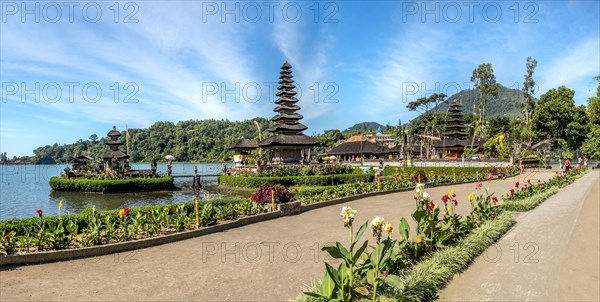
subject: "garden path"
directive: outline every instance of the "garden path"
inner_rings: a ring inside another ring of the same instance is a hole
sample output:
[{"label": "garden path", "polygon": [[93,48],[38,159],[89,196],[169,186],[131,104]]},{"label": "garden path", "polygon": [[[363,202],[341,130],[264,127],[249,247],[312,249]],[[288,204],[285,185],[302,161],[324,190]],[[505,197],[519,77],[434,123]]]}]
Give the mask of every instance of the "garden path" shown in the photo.
[{"label": "garden path", "polygon": [[[324,271],[325,253],[319,251],[326,243],[338,241],[346,242],[348,234],[339,215],[342,204],[318,209],[298,215],[285,217],[196,238],[130,252],[84,259],[19,267],[0,271],[0,300],[39,301],[59,300],[80,301],[128,301],[132,300],[169,301],[222,301],[227,300],[260,301],[283,301],[295,296],[309,283],[321,279]],[[396,227],[401,217],[409,217],[414,210],[413,190],[361,199],[343,204],[358,210],[355,224],[359,224],[378,215],[382,216]],[[474,191],[474,183],[426,189],[437,200],[451,188],[455,189],[459,203],[458,211],[464,214],[469,210],[467,195]],[[490,190],[505,195],[516,181],[546,179],[552,176],[553,172],[528,172],[519,176],[489,183]],[[578,191],[585,191],[586,185],[577,182]],[[370,234],[365,233],[365,238],[373,239]]]},{"label": "garden path", "polygon": [[595,170],[552,196],[537,208],[518,217],[517,224],[498,242],[489,248],[462,274],[455,276],[454,280],[440,293],[440,300],[449,301],[600,301],[600,212],[599,208],[600,196],[600,171]]}]

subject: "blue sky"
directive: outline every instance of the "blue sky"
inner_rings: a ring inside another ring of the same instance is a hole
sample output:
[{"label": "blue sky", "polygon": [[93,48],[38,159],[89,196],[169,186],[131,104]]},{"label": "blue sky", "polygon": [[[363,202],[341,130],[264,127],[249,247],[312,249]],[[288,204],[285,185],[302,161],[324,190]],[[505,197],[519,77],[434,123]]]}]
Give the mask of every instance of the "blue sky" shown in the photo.
[{"label": "blue sky", "polygon": [[55,143],[64,144],[87,138],[93,133],[103,136],[116,124],[119,129],[147,127],[158,120],[174,121],[209,118],[239,120],[273,116],[273,83],[277,81],[280,66],[286,59],[292,64],[295,78],[302,92],[301,104],[308,135],[332,128],[344,129],[362,120],[396,124],[416,117],[404,107],[409,102],[436,92],[451,94],[472,85],[469,81],[472,71],[480,63],[492,62],[498,82],[510,87],[521,88],[527,55],[539,61],[534,77],[539,86],[536,96],[562,84],[576,91],[576,104],[584,104],[596,89],[592,78],[600,73],[600,10],[598,1],[543,1],[521,2],[507,1],[427,2],[365,1],[328,2],[222,2],[178,1],[82,2],[77,5],[66,2],[4,1],[0,3],[0,43],[1,121],[0,151],[12,155],[31,155],[35,147]]}]

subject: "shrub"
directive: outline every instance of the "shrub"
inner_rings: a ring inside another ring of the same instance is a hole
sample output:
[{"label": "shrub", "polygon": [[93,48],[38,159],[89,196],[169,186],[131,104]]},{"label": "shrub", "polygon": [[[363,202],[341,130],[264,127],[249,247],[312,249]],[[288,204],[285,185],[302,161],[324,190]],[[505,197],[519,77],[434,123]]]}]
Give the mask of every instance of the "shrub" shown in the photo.
[{"label": "shrub", "polygon": [[324,186],[342,184],[347,183],[366,182],[372,181],[374,176],[369,174],[331,174],[329,175],[299,176],[269,177],[247,176],[236,176],[222,175],[218,177],[219,185],[230,187],[259,188],[271,184],[279,184],[286,187],[295,186]]},{"label": "shrub", "polygon": [[118,179],[108,179],[104,180],[96,179],[68,179],[56,176],[50,179],[49,183],[52,190],[57,191],[91,192],[113,193],[120,192],[154,191],[167,190],[171,190],[174,188],[173,181],[173,177],[169,176],[156,178],[140,178]]},{"label": "shrub", "polygon": [[272,203],[272,197],[274,197],[275,203],[286,203],[294,201],[294,194],[291,193],[288,188],[278,184],[268,184],[268,185],[260,188],[253,196],[253,200],[259,204],[268,203]]}]

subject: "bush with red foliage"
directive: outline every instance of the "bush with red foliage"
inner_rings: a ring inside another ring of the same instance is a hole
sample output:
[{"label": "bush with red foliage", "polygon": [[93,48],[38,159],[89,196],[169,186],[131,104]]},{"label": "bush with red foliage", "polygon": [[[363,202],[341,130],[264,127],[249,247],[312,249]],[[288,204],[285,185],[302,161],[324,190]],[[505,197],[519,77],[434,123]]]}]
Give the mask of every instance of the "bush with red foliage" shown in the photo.
[{"label": "bush with red foliage", "polygon": [[253,200],[259,204],[268,203],[272,203],[272,192],[274,192],[275,203],[286,203],[294,201],[294,193],[290,192],[288,188],[278,184],[269,184],[262,187],[253,195]]}]

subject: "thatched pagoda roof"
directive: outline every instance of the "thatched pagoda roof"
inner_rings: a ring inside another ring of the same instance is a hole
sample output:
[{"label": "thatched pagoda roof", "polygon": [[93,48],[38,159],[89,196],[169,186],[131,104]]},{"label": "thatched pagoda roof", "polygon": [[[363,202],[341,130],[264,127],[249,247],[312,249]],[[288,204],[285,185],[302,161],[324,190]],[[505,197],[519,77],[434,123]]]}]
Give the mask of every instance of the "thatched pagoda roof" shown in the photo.
[{"label": "thatched pagoda roof", "polygon": [[374,143],[367,140],[362,140],[360,141],[347,141],[335,147],[326,153],[333,155],[357,155],[366,154],[379,155],[393,153],[398,153],[400,152],[399,148],[391,148]]},{"label": "thatched pagoda roof", "polygon": [[242,138],[233,144],[228,147],[227,146],[227,150],[250,150],[258,148],[258,145],[252,140],[246,138]]},{"label": "thatched pagoda roof", "polygon": [[102,159],[107,160],[117,159],[116,160],[128,159],[129,157],[127,154],[119,150],[110,150],[102,154]]},{"label": "thatched pagoda roof", "polygon": [[269,137],[258,143],[259,147],[289,146],[296,147],[309,147],[318,144],[318,142],[316,139],[303,134],[277,134],[279,135]]}]

